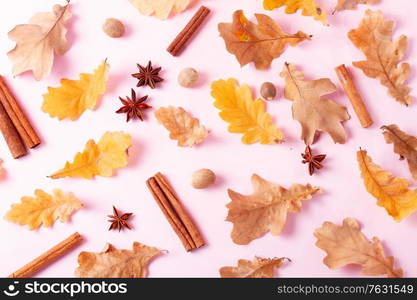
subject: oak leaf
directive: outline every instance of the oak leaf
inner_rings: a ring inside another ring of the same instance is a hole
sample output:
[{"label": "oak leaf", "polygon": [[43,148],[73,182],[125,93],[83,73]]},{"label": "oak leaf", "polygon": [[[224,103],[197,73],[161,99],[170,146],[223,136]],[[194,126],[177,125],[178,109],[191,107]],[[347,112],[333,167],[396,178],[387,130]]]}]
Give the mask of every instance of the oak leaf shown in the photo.
[{"label": "oak leaf", "polygon": [[118,168],[125,167],[127,164],[128,153],[127,152],[132,143],[130,135],[119,131],[120,132],[106,132],[96,144],[94,140],[89,140],[86,145],[83,152],[77,153],[72,163],[68,162],[66,163],[64,168],[56,172],[50,176],[52,179],[56,179],[66,177],[79,177],[87,179],[90,179],[97,175],[105,177],[109,177],[113,175],[113,170]]},{"label": "oak leaf", "polygon": [[249,195],[244,195],[229,189],[228,194],[232,201],[227,205],[228,213],[226,220],[233,223],[233,228],[231,236],[233,241],[237,244],[245,245],[249,243],[253,240],[262,236],[269,231],[275,236],[281,233],[285,225],[288,212],[300,212],[302,205],[302,201],[310,199],[317,193],[321,192],[320,188],[308,185],[293,184],[289,190],[265,180],[258,175],[254,174],[251,179],[254,190],[253,194]]},{"label": "oak leaf", "polygon": [[5,173],[5,171],[3,165],[3,161],[4,160],[0,159],[0,180],[2,179]]},{"label": "oak leaf", "polygon": [[370,242],[360,230],[360,226],[356,220],[352,218],[345,218],[342,226],[338,226],[330,222],[323,223],[322,227],[316,229],[314,234],[317,239],[316,246],[325,251],[327,254],[323,261],[325,265],[331,269],[339,268],[350,264],[361,265],[363,275],[373,276],[386,275],[389,277],[402,277],[403,273],[402,269],[394,269],[394,257],[386,257],[383,246],[378,238],[374,236]]},{"label": "oak leaf", "polygon": [[323,96],[337,91],[336,86],[327,78],[323,78],[315,80],[305,80],[302,72],[298,71],[294,65],[286,63],[283,70],[279,76],[285,78],[286,83],[284,91],[284,96],[288,99],[293,101],[292,108],[293,118],[301,123],[302,130],[301,139],[303,139],[306,145],[310,145],[314,142],[314,138],[317,130],[325,131],[330,135],[335,143],[345,143],[346,139],[346,132],[341,122],[351,119],[346,108],[328,99],[320,98]]},{"label": "oak leaf", "polygon": [[21,24],[16,26],[8,33],[8,37],[12,40],[16,42],[16,46],[12,50],[8,52],[8,56],[11,60],[13,65],[13,75],[18,75],[26,71],[32,70],[34,76],[36,80],[42,80],[50,74],[53,64],[54,58],[54,54],[59,55],[63,55],[69,48],[69,44],[66,38],[67,29],[65,27],[65,23],[70,19],[71,15],[69,7],[69,0],[66,6],[55,5],[52,12],[43,12],[35,14],[29,21],[28,24]]},{"label": "oak leaf", "polygon": [[258,24],[256,24],[246,19],[242,11],[238,10],[233,13],[233,23],[221,23],[217,26],[221,36],[224,40],[228,51],[232,54],[235,55],[241,66],[254,62],[257,69],[265,69],[270,67],[272,60],[279,57],[284,51],[287,45],[295,46],[305,40],[310,40],[311,37],[300,31],[294,34],[289,34],[283,31],[279,25],[272,19],[268,16],[263,14],[255,14]]},{"label": "oak leaf", "polygon": [[219,271],[222,278],[275,278],[275,269],[279,269],[288,258],[265,258],[255,257],[252,261],[243,259],[238,260],[238,264],[237,267],[228,266],[222,267]]},{"label": "oak leaf", "polygon": [[392,176],[392,174],[384,170],[379,166],[372,162],[372,159],[367,155],[367,151],[363,150],[357,151],[357,158],[363,181],[368,192],[378,200],[378,205],[385,208],[389,215],[393,217],[395,221],[400,221],[412,213],[417,209],[417,190],[412,190],[408,189],[409,185],[408,181],[405,179]]},{"label": "oak leaf", "polygon": [[394,125],[382,126],[385,141],[389,144],[393,144],[395,153],[399,154],[401,159],[407,159],[408,166],[411,173],[414,179],[417,180],[417,138],[406,133],[399,129],[398,126],[393,124]]},{"label": "oak leaf", "polygon": [[81,252],[78,257],[78,267],[75,271],[75,276],[82,278],[142,278],[147,277],[148,271],[148,265],[153,258],[163,253],[163,252],[156,248],[147,246],[134,241],[132,250],[122,249],[117,249],[110,244],[107,244],[102,252],[98,253],[94,252]]},{"label": "oak leaf", "polygon": [[208,134],[208,132],[206,128],[200,124],[199,120],[193,117],[181,107],[176,107],[170,106],[168,107],[162,107],[158,109],[155,113],[157,119],[170,133],[170,138],[178,141],[178,146],[183,147],[190,147],[199,144],[204,141]]},{"label": "oak leaf", "polygon": [[16,223],[20,225],[28,225],[31,231],[32,230],[36,229],[43,225],[45,227],[52,227],[57,219],[64,223],[68,221],[72,213],[80,209],[83,205],[81,201],[75,197],[74,193],[65,193],[58,189],[54,189],[52,195],[38,189],[35,192],[35,197],[31,197],[25,196],[21,198],[21,203],[13,204],[10,210],[5,217],[8,221]]},{"label": "oak leaf", "polygon": [[220,80],[213,82],[211,86],[211,96],[215,99],[214,106],[220,110],[219,116],[229,124],[228,131],[232,133],[243,133],[242,142],[245,144],[252,144],[258,142],[262,144],[271,144],[283,142],[284,134],[275,125],[272,121],[270,114],[266,112],[265,103],[260,99],[253,100],[251,89],[246,85],[240,85],[235,79],[231,78],[226,81]]},{"label": "oak leaf", "polygon": [[172,14],[176,14],[180,13],[186,9],[190,4],[192,0],[129,0],[132,5],[138,9],[140,13],[147,16],[152,15],[160,19],[166,19]]},{"label": "oak leaf", "polygon": [[314,0],[264,0],[264,8],[268,10],[272,10],[279,7],[286,6],[285,13],[289,14],[293,14],[300,10],[301,10],[303,16],[312,16],[316,20],[321,21],[326,26],[326,15],[324,11],[319,7],[315,4]]},{"label": "oak leaf", "polygon": [[409,64],[404,62],[400,64],[405,54],[408,42],[406,35],[401,35],[398,40],[393,41],[393,34],[394,22],[384,19],[382,12],[378,11],[367,10],[358,28],[350,31],[348,37],[358,49],[362,51],[367,59],[363,61],[353,62],[354,66],[361,69],[368,77],[380,80],[381,84],[387,87],[389,95],[402,104],[407,105],[411,104],[413,99],[410,93],[410,88],[404,84],[409,77],[411,72]]},{"label": "oak leaf", "polygon": [[352,10],[356,9],[359,4],[363,4],[370,5],[378,3],[381,0],[338,0],[337,4],[334,10],[334,12],[338,12],[344,10]]},{"label": "oak leaf", "polygon": [[78,119],[85,110],[88,109],[93,110],[95,107],[99,97],[105,93],[108,75],[109,66],[105,60],[98,68],[95,69],[93,74],[81,73],[79,80],[61,79],[61,86],[56,88],[48,87],[48,93],[43,95],[44,101],[41,109],[52,117],[56,117],[60,120],[67,118],[74,120]]}]

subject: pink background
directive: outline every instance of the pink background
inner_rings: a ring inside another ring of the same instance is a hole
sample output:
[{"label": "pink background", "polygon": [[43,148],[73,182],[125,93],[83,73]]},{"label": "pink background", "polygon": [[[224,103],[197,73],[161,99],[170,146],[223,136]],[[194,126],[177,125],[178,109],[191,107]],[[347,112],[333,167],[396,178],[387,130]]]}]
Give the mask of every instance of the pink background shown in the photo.
[{"label": "pink background", "polygon": [[[236,264],[239,258],[252,259],[255,255],[265,257],[288,257],[293,260],[277,272],[280,277],[360,276],[359,268],[352,266],[330,271],[322,262],[325,252],[315,246],[314,230],[327,220],[340,224],[345,216],[359,219],[366,237],[379,236],[388,254],[396,256],[397,266],[403,267],[406,276],[417,276],[415,229],[417,225],[417,213],[399,223],[395,222],[364,189],[356,161],[356,152],[360,146],[367,149],[374,161],[395,174],[412,181],[406,162],[400,162],[391,147],[385,143],[379,126],[395,123],[407,132],[416,135],[416,105],[402,106],[386,95],[386,89],[375,80],[367,78],[358,70],[353,70],[375,123],[370,129],[362,129],[346,97],[342,92],[333,69],[340,64],[362,59],[363,55],[351,44],[346,35],[349,29],[357,28],[366,7],[329,16],[329,27],[299,14],[286,16],[281,9],[269,12],[263,9],[261,0],[204,1],[213,12],[201,32],[181,56],[175,59],[164,50],[196,10],[198,5],[165,21],[140,15],[128,1],[72,1],[73,16],[68,25],[71,48],[64,56],[56,57],[52,74],[45,80],[37,83],[29,73],[12,79],[10,62],[5,54],[15,45],[7,38],[7,32],[17,24],[24,23],[36,12],[49,10],[56,1],[13,0],[0,2],[0,72],[6,76],[42,137],[43,144],[23,159],[13,160],[1,139],[0,156],[4,161],[6,176],[0,182],[0,215],[4,216],[12,204],[20,201],[21,196],[32,195],[37,187],[50,193],[54,187],[73,192],[84,202],[85,207],[73,215],[72,222],[65,224],[57,222],[53,228],[42,228],[34,232],[0,218],[0,276],[6,276],[75,231],[81,232],[86,241],[66,256],[42,271],[37,276],[62,277],[72,276],[77,264],[77,256],[80,251],[100,251],[108,241],[119,248],[131,248],[132,242],[137,241],[170,251],[150,264],[150,277],[217,277],[219,267]],[[339,86],[339,92],[328,97],[347,107],[352,117],[345,125],[348,135],[347,144],[334,144],[327,134],[323,134],[313,148],[318,153],[326,153],[325,168],[312,178],[307,174],[306,165],[301,164],[300,153],[304,151],[299,125],[291,116],[291,102],[281,97],[267,106],[277,125],[286,133],[286,143],[279,145],[242,145],[240,135],[227,132],[227,124],[220,119],[210,94],[210,83],[216,79],[232,77],[250,85],[258,98],[261,82],[274,81],[281,92],[284,84],[279,75],[285,61],[297,64],[305,73],[308,79],[327,77]],[[227,188],[246,194],[252,193],[250,177],[254,172],[287,188],[293,183],[310,183],[323,189],[325,193],[305,203],[300,214],[290,214],[284,232],[279,236],[266,235],[244,247],[234,244],[229,236],[233,225],[226,221]],[[254,13],[265,13],[273,17],[289,32],[301,30],[314,36],[312,41],[287,50],[267,71],[258,71],[251,65],[241,68],[234,56],[227,52],[217,30],[217,23],[231,21],[232,13],[241,8],[252,21]],[[41,111],[42,95],[49,86],[57,86],[62,77],[74,79],[82,72],[91,72],[106,57],[111,66],[108,90],[95,111],[86,111],[78,121],[57,121]],[[104,132],[122,130],[133,136],[128,167],[121,169],[111,178],[98,177],[94,180],[72,179],[50,180],[46,176],[59,169],[79,151],[90,138],[98,140]],[[191,253],[186,252],[147,190],[144,181],[158,170],[166,174],[203,233],[208,245],[202,249]],[[125,116],[114,114],[120,106],[118,96],[128,95],[137,82],[129,75],[136,71],[136,63],[146,64],[149,59],[163,67],[164,81],[157,90],[137,89],[139,95],[148,94],[155,109],[147,112],[146,122],[125,122]],[[153,113],[156,108],[167,105],[182,106],[200,120],[212,132],[203,144],[194,148],[179,148],[163,127],[158,125]],[[411,41],[406,59],[411,62],[416,60],[413,31],[417,28],[416,3],[410,0],[385,1],[373,7],[396,21],[395,37],[405,33]],[[189,185],[192,171],[203,167],[213,169],[218,176],[217,184],[211,189],[195,190]],[[112,205],[135,215],[131,222],[135,230],[120,232],[107,230]],[[101,27],[106,17],[120,18],[127,26],[127,34],[122,39],[111,39],[102,32]],[[201,85],[192,89],[181,88],[176,81],[177,74],[185,67],[193,67],[201,72]],[[337,1],[318,1],[326,12],[331,11]],[[414,74],[409,83],[416,91]]]}]

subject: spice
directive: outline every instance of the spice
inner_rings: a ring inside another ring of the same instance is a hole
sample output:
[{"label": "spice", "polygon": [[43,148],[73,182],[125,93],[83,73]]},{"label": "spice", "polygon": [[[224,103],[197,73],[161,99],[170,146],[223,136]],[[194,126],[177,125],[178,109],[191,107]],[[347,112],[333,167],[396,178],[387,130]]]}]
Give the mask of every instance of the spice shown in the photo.
[{"label": "spice", "polygon": [[111,222],[111,224],[109,228],[109,230],[118,229],[119,233],[122,229],[126,228],[130,230],[132,228],[131,227],[127,221],[132,215],[132,213],[125,213],[121,215],[119,215],[119,213],[117,209],[113,205],[113,215],[108,215],[109,219],[110,218],[109,222]]},{"label": "spice", "polygon": [[321,162],[326,158],[326,155],[322,154],[313,156],[312,153],[311,149],[308,145],[305,150],[305,153],[301,154],[303,159],[302,164],[308,163],[308,168],[310,176],[314,174],[315,169],[319,169],[323,168],[323,166]]},{"label": "spice", "polygon": [[125,27],[123,23],[117,19],[113,18],[109,18],[107,19],[106,19],[103,25],[103,31],[109,36],[113,38],[117,38],[122,37],[125,31]]},{"label": "spice", "polygon": [[196,226],[183,207],[172,188],[160,172],[156,174],[156,175],[148,179],[146,183],[149,189],[164,215],[183,244],[186,250],[189,251],[199,248],[205,245],[204,239]]},{"label": "spice", "polygon": [[192,186],[197,189],[203,189],[208,187],[214,183],[216,178],[216,176],[214,172],[209,169],[202,169],[195,171],[192,176]]},{"label": "spice", "polygon": [[199,10],[195,14],[180,33],[176,37],[172,43],[168,46],[167,50],[171,55],[176,56],[180,54],[185,47],[188,42],[194,35],[198,30],[203,23],[211,10],[204,6],[201,6]]},{"label": "spice", "polygon": [[137,99],[135,91],[131,88],[131,98],[127,97],[124,99],[120,97],[119,98],[123,105],[121,108],[116,111],[116,113],[125,113],[127,114],[127,118],[126,122],[129,122],[130,119],[134,119],[137,118],[143,121],[143,113],[142,111],[153,107],[149,105],[145,103],[143,103],[147,100],[148,96],[144,96],[138,99]]},{"label": "spice", "polygon": [[185,68],[179,73],[178,78],[178,82],[182,87],[189,88],[196,86],[196,85],[198,82],[199,78],[199,74],[195,69],[191,68]]},{"label": "spice", "polygon": [[82,242],[83,238],[80,234],[76,232],[38,257],[7,277],[12,278],[26,278],[31,276],[37,272],[50,264],[59,258],[67,253]]},{"label": "spice", "polygon": [[138,79],[137,87],[143,86],[147,85],[153,89],[155,88],[157,83],[164,81],[162,80],[164,79],[159,76],[159,72],[161,71],[161,67],[155,68],[152,67],[152,64],[150,60],[147,65],[148,66],[144,67],[139,64],[137,64],[139,71],[138,73],[132,74],[132,76]]},{"label": "spice", "polygon": [[13,157],[16,159],[23,156],[27,154],[26,148],[20,136],[2,104],[0,102],[0,129],[6,142]]},{"label": "spice", "polygon": [[276,89],[273,83],[269,82],[264,82],[261,87],[260,92],[261,95],[264,99],[269,101],[274,99],[276,96]]}]

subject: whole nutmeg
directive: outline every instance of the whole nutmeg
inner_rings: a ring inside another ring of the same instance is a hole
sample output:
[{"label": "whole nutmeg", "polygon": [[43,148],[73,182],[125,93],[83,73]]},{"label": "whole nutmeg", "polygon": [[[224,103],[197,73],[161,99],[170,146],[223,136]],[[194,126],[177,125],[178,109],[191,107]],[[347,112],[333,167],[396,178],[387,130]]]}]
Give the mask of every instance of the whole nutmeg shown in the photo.
[{"label": "whole nutmeg", "polygon": [[264,82],[261,87],[260,91],[261,95],[264,99],[269,101],[274,99],[276,96],[276,89],[273,83],[269,82]]},{"label": "whole nutmeg", "polygon": [[103,30],[107,35],[111,37],[116,38],[123,36],[123,35],[125,31],[125,27],[123,23],[117,19],[113,18],[110,18],[106,19],[103,25]]},{"label": "whole nutmeg", "polygon": [[216,176],[214,172],[208,169],[202,169],[195,171],[192,176],[192,186],[197,189],[203,189],[208,187],[214,183],[216,178]]},{"label": "whole nutmeg", "polygon": [[179,73],[178,78],[178,82],[182,87],[189,88],[196,86],[198,82],[199,78],[199,74],[195,69],[191,68],[185,68]]}]

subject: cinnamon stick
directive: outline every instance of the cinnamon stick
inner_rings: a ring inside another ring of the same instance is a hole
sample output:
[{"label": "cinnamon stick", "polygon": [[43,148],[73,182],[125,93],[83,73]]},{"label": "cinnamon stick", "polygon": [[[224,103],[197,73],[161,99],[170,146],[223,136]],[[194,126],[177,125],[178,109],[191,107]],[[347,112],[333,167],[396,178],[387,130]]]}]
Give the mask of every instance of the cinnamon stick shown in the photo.
[{"label": "cinnamon stick", "polygon": [[363,128],[367,128],[373,124],[373,121],[355,84],[353,80],[352,76],[346,66],[343,64],[335,68],[338,77],[340,82],[344,89],[344,90],[348,97],[359,120]]},{"label": "cinnamon stick", "polygon": [[33,148],[39,145],[41,141],[39,137],[33,128],[28,119],[20,107],[16,99],[5,82],[4,78],[0,75],[0,100],[6,111],[20,135],[22,139],[28,148]]},{"label": "cinnamon stick", "polygon": [[80,234],[76,232],[38,257],[7,277],[12,278],[25,278],[29,277],[45,267],[59,258],[68,252],[73,248],[82,242],[83,238]]},{"label": "cinnamon stick", "polygon": [[0,130],[2,133],[12,155],[16,159],[21,157],[27,154],[26,146],[24,145],[16,128],[7,113],[1,102],[0,103]]},{"label": "cinnamon stick", "polygon": [[167,50],[171,55],[176,56],[180,54],[190,40],[199,29],[211,11],[206,6],[201,6],[184,28],[176,37],[171,43],[168,47]]}]

